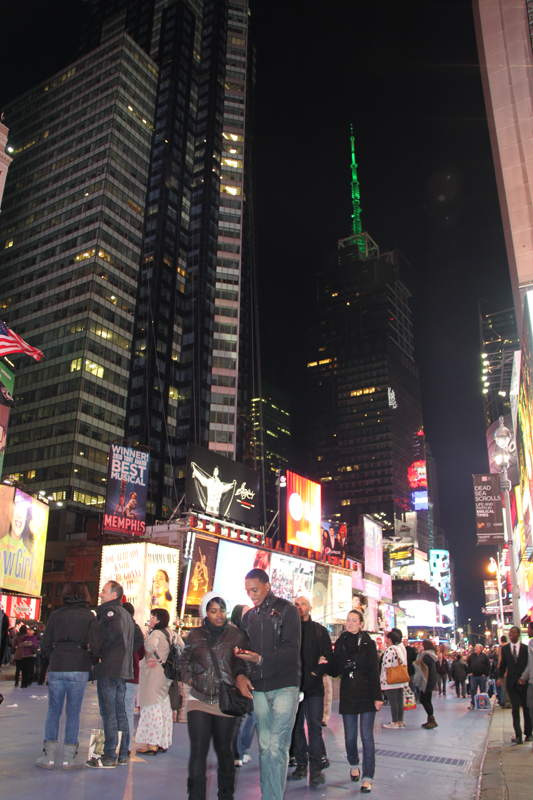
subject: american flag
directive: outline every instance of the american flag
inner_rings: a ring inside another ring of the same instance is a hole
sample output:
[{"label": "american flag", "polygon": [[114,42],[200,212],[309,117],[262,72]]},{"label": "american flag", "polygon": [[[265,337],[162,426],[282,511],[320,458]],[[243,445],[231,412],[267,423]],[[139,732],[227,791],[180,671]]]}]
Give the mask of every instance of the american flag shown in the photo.
[{"label": "american flag", "polygon": [[32,357],[39,362],[44,353],[38,349],[33,347],[26,342],[12,330],[7,327],[4,322],[0,320],[0,356],[2,356],[14,353],[22,352]]}]

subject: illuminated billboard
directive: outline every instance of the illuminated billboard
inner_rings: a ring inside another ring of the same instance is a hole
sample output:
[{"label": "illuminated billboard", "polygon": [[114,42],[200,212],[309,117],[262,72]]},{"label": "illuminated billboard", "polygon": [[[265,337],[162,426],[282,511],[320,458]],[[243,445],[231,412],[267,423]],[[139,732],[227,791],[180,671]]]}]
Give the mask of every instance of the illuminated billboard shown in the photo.
[{"label": "illuminated billboard", "polygon": [[272,591],[275,596],[283,598],[292,602],[299,596],[303,595],[311,599],[312,595],[313,583],[315,566],[314,562],[299,559],[287,556],[273,551],[271,555],[270,582]]},{"label": "illuminated billboard", "polygon": [[383,551],[382,526],[369,516],[363,516],[364,540],[364,567],[365,573],[368,573],[376,578],[381,578],[383,571]]},{"label": "illuminated billboard", "polygon": [[345,622],[349,611],[353,608],[352,596],[352,585],[351,574],[349,570],[334,567],[330,569],[330,599],[331,615],[328,622],[339,623]]},{"label": "illuminated billboard", "polygon": [[219,542],[196,535],[195,537],[192,557],[189,564],[188,581],[186,599],[186,605],[193,606],[199,606],[204,595],[208,592],[212,591],[215,574],[215,568],[217,561],[218,546]]},{"label": "illuminated billboard", "polygon": [[409,484],[412,489],[416,489],[427,488],[427,481],[426,460],[419,460],[414,462],[408,467],[407,476]]},{"label": "illuminated billboard", "polygon": [[285,507],[286,515],[286,542],[307,549],[317,552],[321,552],[322,542],[321,513],[321,485],[305,478],[290,471],[286,472],[286,498],[281,500]]},{"label": "illuminated billboard", "polygon": [[430,568],[427,555],[422,551],[415,548],[413,544],[407,544],[405,545],[400,545],[390,550],[390,565],[391,575],[394,580],[418,580],[430,583]]},{"label": "illuminated billboard", "polygon": [[423,600],[399,600],[399,606],[405,611],[406,617],[406,623],[408,627],[420,626],[423,627],[432,627],[438,625],[439,616],[438,604],[434,602]]},{"label": "illuminated billboard", "polygon": [[312,619],[324,625],[331,621],[330,615],[331,611],[329,604],[329,586],[330,568],[324,564],[316,563],[315,568],[312,597]]},{"label": "illuminated billboard", "polygon": [[429,510],[429,501],[428,494],[427,490],[417,490],[412,492],[412,500],[415,510],[416,511],[425,510]]},{"label": "illuminated billboard", "polygon": [[334,522],[325,520],[321,520],[321,553],[324,555],[330,555],[343,558],[348,556],[347,539],[347,527],[345,523]]},{"label": "illuminated billboard", "polygon": [[223,540],[219,542],[213,586],[213,590],[230,603],[231,609],[239,604],[253,606],[245,590],[245,575],[254,568],[264,569],[270,576],[270,552],[256,548]]},{"label": "illuminated billboard", "polygon": [[103,528],[104,532],[123,535],[145,535],[146,504],[148,480],[149,453],[131,448],[112,444],[110,450],[109,457],[106,498]]},{"label": "illuminated billboard", "polygon": [[176,619],[177,592],[180,554],[178,549],[146,542],[131,543],[103,546],[101,566],[100,591],[105,584],[112,580],[117,582],[123,587],[125,599],[134,606],[136,620],[142,629],[149,620],[151,608],[165,608],[169,613],[172,624]]},{"label": "illuminated billboard", "polygon": [[500,544],[505,541],[501,485],[500,475],[492,474],[474,474],[473,479],[476,518],[477,538],[477,544]]},{"label": "illuminated billboard", "polygon": [[23,595],[37,596],[41,594],[41,585],[47,534],[49,508],[47,504],[11,486],[0,485],[0,589]]},{"label": "illuminated billboard", "polygon": [[185,493],[187,502],[192,506],[212,516],[233,520],[251,528],[257,528],[259,524],[259,472],[208,449],[189,443],[188,448],[188,460]]},{"label": "illuminated billboard", "polygon": [[41,607],[41,598],[34,598],[11,595],[0,594],[0,602],[8,618],[20,620],[39,620]]}]

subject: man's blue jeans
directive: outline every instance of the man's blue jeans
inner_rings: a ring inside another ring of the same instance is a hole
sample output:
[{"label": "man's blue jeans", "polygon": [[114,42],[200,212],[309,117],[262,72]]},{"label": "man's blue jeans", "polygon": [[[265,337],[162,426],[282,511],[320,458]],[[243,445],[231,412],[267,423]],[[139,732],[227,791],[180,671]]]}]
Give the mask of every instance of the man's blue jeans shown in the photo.
[{"label": "man's blue jeans", "polygon": [[374,726],[376,711],[362,713],[358,715],[342,715],[343,719],[345,735],[345,742],[348,761],[351,767],[359,766],[358,739],[358,728],[360,723],[360,728],[363,751],[362,780],[368,779],[373,780],[375,771],[375,757]]},{"label": "man's blue jeans", "polygon": [[479,685],[480,693],[486,693],[486,675],[478,676],[470,675],[471,702],[474,706],[478,687]]},{"label": "man's blue jeans", "polygon": [[262,800],[282,800],[286,785],[290,743],[298,704],[299,687],[293,686],[265,692],[254,692],[254,709],[258,733],[260,764],[260,781],[262,796]]},{"label": "man's blue jeans", "polygon": [[116,751],[118,743],[118,732],[122,731],[122,735],[118,757],[123,758],[127,756],[130,739],[128,722],[126,714],[125,705],[126,681],[122,679],[101,678],[97,679],[97,690],[100,712],[102,719],[105,739],[103,757],[107,760],[116,760]]},{"label": "man's blue jeans", "polygon": [[125,705],[127,719],[130,739],[130,747],[133,742],[134,732],[133,726],[134,724],[134,718],[135,700],[138,687],[138,684],[126,682]]},{"label": "man's blue jeans", "polygon": [[80,715],[89,675],[88,672],[48,672],[48,696],[49,700],[48,711],[45,726],[45,741],[58,741],[60,720],[66,697],[66,711],[65,744],[79,745],[78,737],[80,722]]},{"label": "man's blue jeans", "polygon": [[[294,755],[296,759],[297,765],[307,767],[308,759],[311,773],[321,770],[323,748],[322,743],[322,723],[324,704],[324,696],[305,697],[299,705],[297,713],[294,734]],[[309,744],[306,739],[304,724],[307,719],[307,724]]]}]

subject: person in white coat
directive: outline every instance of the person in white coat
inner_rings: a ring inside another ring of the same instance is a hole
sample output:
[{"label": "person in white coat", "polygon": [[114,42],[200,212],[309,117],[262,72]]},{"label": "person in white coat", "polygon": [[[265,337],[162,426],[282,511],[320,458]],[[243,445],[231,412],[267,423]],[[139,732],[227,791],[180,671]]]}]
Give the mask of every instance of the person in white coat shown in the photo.
[{"label": "person in white coat", "polygon": [[388,700],[391,711],[392,721],[384,724],[385,728],[397,729],[405,727],[404,718],[404,701],[403,690],[410,684],[407,682],[391,684],[387,682],[387,669],[401,665],[407,666],[407,653],[405,647],[402,642],[400,634],[397,631],[393,630],[385,634],[385,640],[387,646],[382,658],[381,675],[381,688]]}]

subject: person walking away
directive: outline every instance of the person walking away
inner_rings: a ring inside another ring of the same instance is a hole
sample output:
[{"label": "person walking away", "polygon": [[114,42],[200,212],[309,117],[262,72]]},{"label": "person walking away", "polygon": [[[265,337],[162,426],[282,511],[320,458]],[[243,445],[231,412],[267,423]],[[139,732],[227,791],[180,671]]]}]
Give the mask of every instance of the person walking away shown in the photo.
[{"label": "person walking away", "polygon": [[33,632],[29,632],[27,627],[24,624],[19,627],[19,632],[15,639],[15,668],[16,666],[14,686],[18,687],[19,675],[21,676],[21,689],[27,688],[30,684],[30,673],[33,657],[37,646],[37,642]]},{"label": "person walking away", "polygon": [[[325,749],[322,734],[322,723],[324,708],[324,691],[323,676],[333,661],[333,650],[330,637],[326,628],[313,620],[310,615],[312,608],[308,597],[300,596],[294,601],[301,617],[301,657],[302,673],[300,689],[304,696],[298,707],[294,730],[294,752],[297,766],[292,775],[293,779],[298,780],[307,777],[309,760],[310,785],[317,786],[325,782],[322,767]],[[307,723],[308,741],[305,732],[305,723]]]},{"label": "person walking away", "polygon": [[486,693],[486,683],[487,677],[490,671],[490,662],[487,655],[483,652],[483,648],[481,644],[475,644],[474,651],[468,658],[468,669],[470,677],[471,705],[472,710],[475,706],[475,697],[479,686],[480,693]]},{"label": "person walking away", "polygon": [[427,729],[439,727],[435,719],[432,701],[432,693],[437,685],[437,680],[436,663],[438,659],[433,644],[430,640],[425,639],[422,643],[423,649],[418,660],[414,663],[419,665],[421,661],[426,670],[422,669],[425,675],[424,687],[421,686],[420,700],[423,707],[427,714],[427,721],[421,725]]},{"label": "person walking away", "polygon": [[383,727],[393,729],[405,728],[404,717],[404,689],[410,685],[408,681],[391,684],[388,682],[387,669],[403,665],[407,667],[407,653],[405,647],[402,642],[401,634],[394,630],[385,634],[385,640],[386,646],[381,663],[381,675],[380,682],[381,688],[388,700],[391,711],[391,722],[383,724]]},{"label": "person walking away", "polygon": [[529,638],[528,647],[528,658],[527,665],[520,679],[520,683],[526,687],[527,691],[527,703],[532,723],[533,721],[533,621],[528,622],[528,634]]},{"label": "person walking away", "polygon": [[438,695],[446,697],[446,689],[449,676],[449,666],[444,646],[439,646],[438,659],[436,664]]},{"label": "person walking away", "polygon": [[504,675],[506,675],[507,691],[511,700],[513,725],[515,736],[512,740],[516,745],[524,742],[520,722],[520,708],[522,708],[524,723],[524,731],[525,741],[533,741],[531,719],[527,701],[527,687],[520,680],[528,665],[528,647],[519,641],[521,633],[519,627],[512,627],[509,632],[510,643],[503,645],[498,673],[498,682],[501,686]]},{"label": "person walking away", "polygon": [[455,683],[456,695],[458,699],[462,696],[464,700],[466,697],[466,679],[468,671],[468,667],[461,654],[462,653],[457,653],[451,667],[451,676]]},{"label": "person walking away", "polygon": [[[97,681],[97,694],[104,732],[104,748],[102,757],[94,757],[84,763],[91,768],[108,769],[128,765],[129,729],[125,705],[126,681],[133,679],[133,654],[143,644],[142,637],[139,641],[132,616],[122,607],[123,587],[115,581],[109,581],[104,586],[100,594],[101,603],[96,610],[102,641],[102,647],[100,661],[94,668],[93,674]],[[120,731],[121,733],[118,761],[116,753]]]},{"label": "person walking away", "polygon": [[150,632],[144,643],[144,657],[140,664],[140,676],[138,694],[138,701],[140,708],[140,716],[137,732],[137,742],[145,745],[136,748],[136,753],[154,756],[161,752],[166,752],[172,743],[173,719],[169,695],[172,680],[167,678],[164,673],[164,665],[169,655],[171,643],[179,647],[178,635],[169,628],[170,618],[168,610],[160,608],[152,608],[149,624]]},{"label": "person walking away", "polygon": [[[137,694],[139,682],[139,666],[140,662],[144,657],[144,644],[133,653],[133,665],[134,677],[126,682],[125,705],[130,739],[129,744],[130,748],[128,752],[128,757],[130,754],[134,736],[134,720],[135,702]],[[133,604],[126,602],[121,605],[133,618],[136,632],[135,640],[139,641],[139,636],[144,639],[141,629],[135,621],[134,616],[135,610]]]},{"label": "person walking away", "polygon": [[44,657],[49,662],[48,683],[48,710],[45,727],[44,754],[36,760],[36,766],[53,770],[59,746],[59,724],[66,698],[66,721],[64,738],[62,768],[66,770],[81,769],[84,763],[77,760],[81,708],[92,667],[100,655],[102,642],[97,618],[88,607],[90,596],[85,582],[73,581],[64,586],[61,595],[63,606],[52,612],[41,639],[41,649]]},{"label": "person walking away", "polygon": [[[375,755],[374,726],[376,713],[383,705],[380,683],[379,664],[376,645],[368,633],[363,631],[364,615],[359,609],[353,609],[347,616],[346,629],[335,642],[332,674],[341,675],[339,712],[343,720],[347,758],[350,765],[350,780],[356,782],[362,778],[361,792],[371,793],[375,772]],[[362,772],[359,766],[358,736],[360,730],[363,750]]]},{"label": "person walking away", "polygon": [[271,589],[267,572],[256,567],[245,576],[245,587],[254,607],[244,615],[241,626],[248,636],[252,653],[239,656],[253,666],[251,678],[247,680],[248,690],[254,690],[254,707],[258,732],[260,767],[260,783],[263,800],[282,800],[285,789],[291,737],[297,710],[301,673],[300,665],[301,623],[298,609],[287,600],[275,597]]},{"label": "person walking away", "polygon": [[[219,673],[222,681],[238,688],[242,695],[251,697],[247,677],[248,667],[239,655],[241,650],[248,651],[249,641],[245,632],[228,623],[226,614],[227,602],[213,591],[203,597],[200,610],[203,621],[202,626],[191,631],[186,640],[180,663],[182,681],[192,687],[187,709],[187,721],[190,745],[187,787],[189,800],[206,800],[206,764],[210,743],[212,738],[218,762],[218,800],[232,800],[234,793],[235,769],[233,746],[236,718],[222,712],[219,703]],[[219,666],[215,669],[214,658]]]}]

